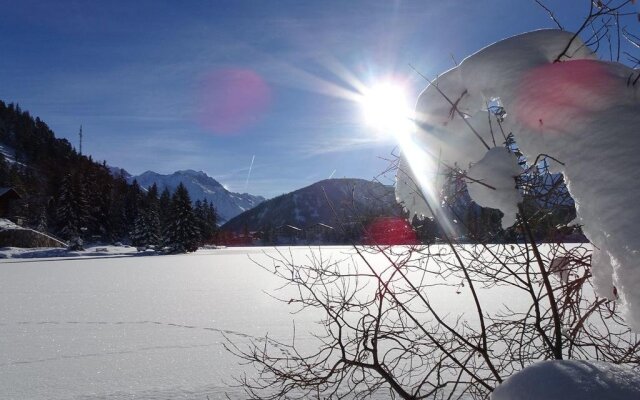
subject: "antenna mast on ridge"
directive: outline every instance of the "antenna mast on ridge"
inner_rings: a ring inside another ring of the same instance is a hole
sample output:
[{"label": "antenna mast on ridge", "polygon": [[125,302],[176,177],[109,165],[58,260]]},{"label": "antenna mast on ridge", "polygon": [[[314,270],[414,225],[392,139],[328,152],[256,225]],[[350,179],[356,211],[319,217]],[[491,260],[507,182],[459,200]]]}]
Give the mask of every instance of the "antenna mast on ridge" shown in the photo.
[{"label": "antenna mast on ridge", "polygon": [[82,125],[80,125],[79,136],[79,154],[82,155],[82,140],[83,138]]}]

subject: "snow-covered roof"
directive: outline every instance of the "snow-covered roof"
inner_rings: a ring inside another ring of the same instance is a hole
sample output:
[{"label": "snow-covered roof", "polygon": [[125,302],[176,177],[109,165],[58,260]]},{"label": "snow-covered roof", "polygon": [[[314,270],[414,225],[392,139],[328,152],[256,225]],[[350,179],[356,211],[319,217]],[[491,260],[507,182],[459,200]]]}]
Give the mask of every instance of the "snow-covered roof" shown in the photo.
[{"label": "snow-covered roof", "polygon": [[22,229],[22,228],[9,220],[8,219],[0,218],[0,230],[11,229]]},{"label": "snow-covered roof", "polygon": [[8,187],[0,187],[0,198],[7,196],[11,198],[16,198],[16,199],[21,197],[14,188]]}]

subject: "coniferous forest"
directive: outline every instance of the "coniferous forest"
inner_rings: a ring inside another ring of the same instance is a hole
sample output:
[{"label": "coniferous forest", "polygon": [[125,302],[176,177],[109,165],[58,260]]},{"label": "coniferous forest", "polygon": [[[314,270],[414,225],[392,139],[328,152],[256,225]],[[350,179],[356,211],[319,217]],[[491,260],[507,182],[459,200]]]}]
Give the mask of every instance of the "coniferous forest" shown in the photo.
[{"label": "coniferous forest", "polygon": [[213,205],[205,200],[192,203],[187,191],[182,184],[172,193],[165,189],[161,194],[158,187],[142,188],[134,181],[130,184],[122,174],[114,176],[105,161],[101,163],[79,153],[67,140],[57,138],[45,122],[21,109],[19,105],[0,101],[0,142],[5,154],[0,153],[0,187],[10,187],[16,190],[21,197],[7,212],[8,216],[22,221],[22,225],[73,242],[84,241],[108,243],[121,242],[144,248],[151,246],[171,252],[194,251],[198,245],[212,242],[216,233],[216,212]]}]

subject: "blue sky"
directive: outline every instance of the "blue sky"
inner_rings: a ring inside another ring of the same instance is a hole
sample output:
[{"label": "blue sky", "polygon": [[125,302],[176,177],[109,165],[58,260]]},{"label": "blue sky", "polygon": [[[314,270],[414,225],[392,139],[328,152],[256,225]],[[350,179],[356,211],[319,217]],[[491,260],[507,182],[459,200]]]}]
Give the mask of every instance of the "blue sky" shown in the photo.
[{"label": "blue sky", "polygon": [[[368,86],[392,76],[405,82],[411,102],[426,85],[408,64],[433,77],[478,49],[504,37],[538,28],[555,27],[543,10],[532,0],[420,1],[78,1],[0,1],[0,100],[17,103],[49,124],[58,137],[68,138],[76,147],[79,125],[84,125],[84,153],[137,174],[150,170],[165,174],[181,169],[203,170],[232,190],[272,197],[332,176],[370,179],[384,171],[395,145],[390,137],[374,133],[363,121],[359,105],[343,97],[355,91],[354,81]],[[587,0],[547,1],[570,30],[588,10]],[[227,119],[228,109],[219,109],[217,103],[232,91],[237,97],[232,120],[220,126],[211,116]],[[247,185],[248,168],[254,154],[256,159]],[[234,92],[235,81],[245,86]]]}]

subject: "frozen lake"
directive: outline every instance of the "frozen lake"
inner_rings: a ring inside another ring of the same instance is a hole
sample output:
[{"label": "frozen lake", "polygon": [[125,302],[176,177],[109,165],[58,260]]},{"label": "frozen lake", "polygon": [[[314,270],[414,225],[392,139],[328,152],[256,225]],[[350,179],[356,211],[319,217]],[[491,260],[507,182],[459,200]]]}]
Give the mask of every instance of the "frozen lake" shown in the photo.
[{"label": "frozen lake", "polygon": [[[316,323],[324,315],[310,312],[292,315],[296,305],[290,307],[268,296],[284,282],[255,264],[274,265],[269,256],[278,256],[275,248],[231,248],[199,251],[188,255],[135,257],[129,256],[32,259],[5,259],[0,262],[0,399],[200,399],[245,398],[233,379],[244,370],[254,373],[223,348],[226,336],[242,346],[252,338],[270,337],[286,341],[291,338],[295,319],[297,345],[315,351],[317,343],[309,332],[320,330]],[[430,302],[452,318],[474,308],[471,296],[460,296],[457,284],[432,291]],[[510,292],[494,289],[480,293],[484,307],[496,310],[507,300],[511,307],[520,302]],[[348,247],[322,247],[322,257],[352,263],[353,248]],[[298,262],[308,262],[311,249],[304,247],[278,249]],[[367,255],[374,265],[386,265],[383,255]],[[284,293],[283,298],[298,297],[294,294]]]},{"label": "frozen lake", "polygon": [[[249,336],[262,337],[267,334],[286,338],[291,335],[293,317],[283,305],[267,296],[263,291],[274,289],[280,282],[253,263],[249,257],[267,262],[261,250],[253,248],[201,251],[189,255],[82,259],[1,260],[0,268],[0,399],[207,399],[224,398],[224,393],[239,394],[239,390],[226,386],[239,371],[238,361],[223,348],[223,332],[235,341],[243,342]],[[312,327],[313,315],[295,315],[296,324]],[[333,249],[339,253],[348,249]]]}]

